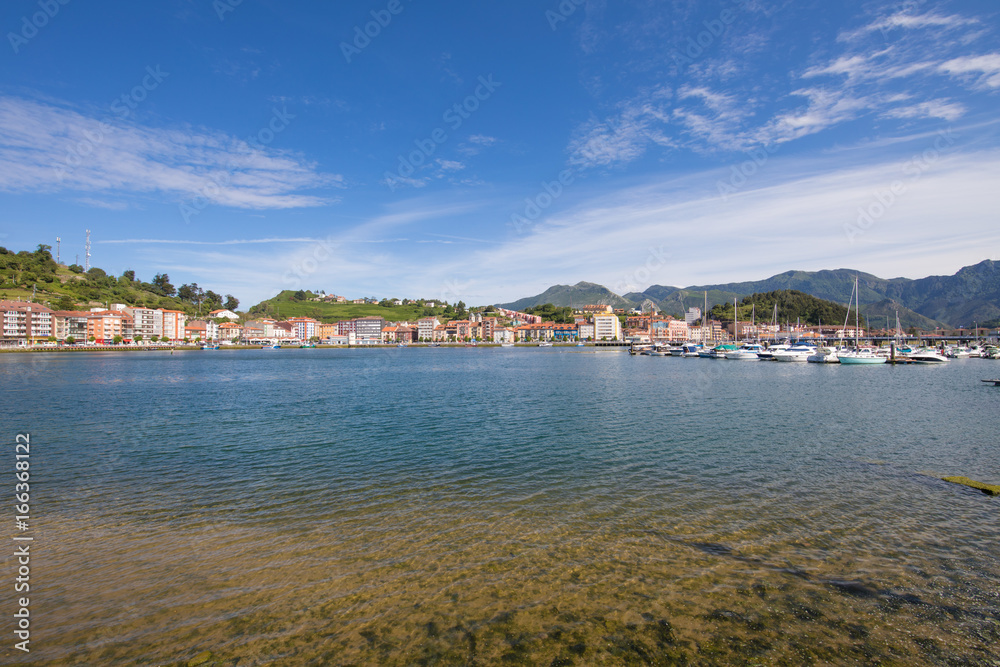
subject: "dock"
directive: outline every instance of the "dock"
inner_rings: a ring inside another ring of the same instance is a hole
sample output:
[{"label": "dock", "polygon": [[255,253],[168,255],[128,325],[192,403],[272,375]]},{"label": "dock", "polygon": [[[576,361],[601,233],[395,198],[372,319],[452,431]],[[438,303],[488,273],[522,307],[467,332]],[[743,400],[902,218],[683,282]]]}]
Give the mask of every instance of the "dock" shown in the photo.
[{"label": "dock", "polygon": [[993,383],[994,386],[1000,386],[1000,379],[983,379],[982,382],[987,383]]}]

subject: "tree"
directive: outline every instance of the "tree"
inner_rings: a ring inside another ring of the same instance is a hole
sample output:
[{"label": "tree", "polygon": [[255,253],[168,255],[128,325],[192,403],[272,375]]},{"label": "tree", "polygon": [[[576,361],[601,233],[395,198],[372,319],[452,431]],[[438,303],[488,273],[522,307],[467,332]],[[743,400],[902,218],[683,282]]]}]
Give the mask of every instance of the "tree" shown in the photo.
[{"label": "tree", "polygon": [[130,282],[135,282],[135,271],[130,269],[123,272],[122,277],[126,279]]},{"label": "tree", "polygon": [[77,342],[76,341],[75,337],[71,336],[68,336],[65,340],[64,342],[69,345],[73,345]]},{"label": "tree", "polygon": [[75,310],[77,306],[73,299],[66,295],[62,295],[56,303],[56,310],[65,311],[70,311]]},{"label": "tree", "polygon": [[83,267],[77,264],[72,264],[67,267],[72,272],[77,274],[81,274],[84,272]]},{"label": "tree", "polygon": [[120,344],[123,340],[122,336],[120,335],[115,335],[112,340],[115,345]]},{"label": "tree", "polygon": [[136,343],[140,343],[143,339],[143,335],[141,334],[135,334],[133,337],[133,341]]},{"label": "tree", "polygon": [[104,270],[97,267],[91,267],[86,273],[87,277],[91,280],[108,277]]},{"label": "tree", "polygon": [[235,312],[239,305],[239,300],[232,295],[229,294],[225,295],[226,300],[223,307],[229,310]]},{"label": "tree", "polygon": [[164,296],[170,297],[176,295],[176,290],[173,285],[169,282],[169,278],[168,274],[157,274],[153,279],[152,283],[158,293]]}]

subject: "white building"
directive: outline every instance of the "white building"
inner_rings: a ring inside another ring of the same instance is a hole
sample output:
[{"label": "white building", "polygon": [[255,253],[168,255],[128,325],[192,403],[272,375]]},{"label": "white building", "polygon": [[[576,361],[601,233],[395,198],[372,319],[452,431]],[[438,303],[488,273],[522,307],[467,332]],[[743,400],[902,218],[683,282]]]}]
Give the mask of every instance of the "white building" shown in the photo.
[{"label": "white building", "polygon": [[578,336],[580,340],[593,340],[595,333],[594,324],[590,323],[578,323]]},{"label": "white building", "polygon": [[621,324],[617,316],[612,313],[596,313],[593,318],[594,336],[595,341],[607,340],[609,341],[622,339],[622,331]]},{"label": "white building", "polygon": [[693,324],[701,319],[702,313],[701,309],[697,307],[691,307],[685,314],[685,322],[690,328]]},{"label": "white building", "polygon": [[153,337],[159,337],[163,335],[163,310],[136,307],[124,308],[133,318],[133,331],[134,335],[142,335],[144,340],[149,340]]}]

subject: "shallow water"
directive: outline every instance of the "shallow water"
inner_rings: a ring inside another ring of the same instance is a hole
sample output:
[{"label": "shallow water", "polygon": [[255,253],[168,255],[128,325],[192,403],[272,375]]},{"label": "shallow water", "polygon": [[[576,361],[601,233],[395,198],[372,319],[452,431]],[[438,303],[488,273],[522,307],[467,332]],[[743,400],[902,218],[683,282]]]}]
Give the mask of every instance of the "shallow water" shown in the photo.
[{"label": "shallow water", "polygon": [[[32,664],[170,664],[209,650],[220,664],[537,664],[810,663],[997,664],[994,646],[1000,642],[1000,500],[935,478],[952,474],[1000,484],[1000,455],[996,435],[1000,390],[978,380],[998,375],[997,361],[972,359],[919,367],[876,367],[645,357],[585,349],[380,349],[0,355],[0,418],[8,443],[19,430],[31,432],[34,530]],[[0,463],[7,480],[13,464],[12,451]],[[5,661],[28,660],[4,646]]]}]

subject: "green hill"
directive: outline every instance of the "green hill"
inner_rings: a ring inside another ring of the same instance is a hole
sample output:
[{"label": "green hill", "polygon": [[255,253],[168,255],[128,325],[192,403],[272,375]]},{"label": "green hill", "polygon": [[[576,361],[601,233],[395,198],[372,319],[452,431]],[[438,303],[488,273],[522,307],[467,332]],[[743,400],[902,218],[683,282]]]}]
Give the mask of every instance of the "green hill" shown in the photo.
[{"label": "green hill", "polygon": [[561,307],[573,307],[577,308],[587,305],[610,305],[617,308],[634,308],[638,303],[621,297],[605,287],[594,283],[580,282],[575,285],[556,285],[551,287],[544,292],[536,296],[523,298],[513,302],[497,305],[503,308],[520,311],[526,308],[548,304]]},{"label": "green hill", "polygon": [[210,290],[206,291],[194,284],[174,288],[166,274],[159,274],[149,283],[139,280],[133,271],[127,271],[120,277],[110,276],[100,268],[93,267],[86,272],[79,266],[57,264],[52,257],[50,246],[40,244],[34,252],[24,251],[16,252],[0,246],[0,299],[30,300],[57,310],[76,310],[118,303],[134,306],[180,310],[191,316],[203,315],[212,310],[224,307],[236,308],[239,302],[229,294],[224,298]]},{"label": "green hill", "polygon": [[332,322],[370,316],[380,316],[389,321],[412,321],[427,316],[434,316],[444,319],[451,319],[462,316],[464,312],[455,306],[450,305],[431,308],[420,304],[424,303],[421,299],[415,304],[394,306],[388,299],[376,304],[331,303],[313,300],[320,295],[307,291],[284,290],[274,297],[261,302],[250,308],[248,312],[248,317],[259,317],[268,316],[276,318],[300,317],[305,316],[324,322]]}]

